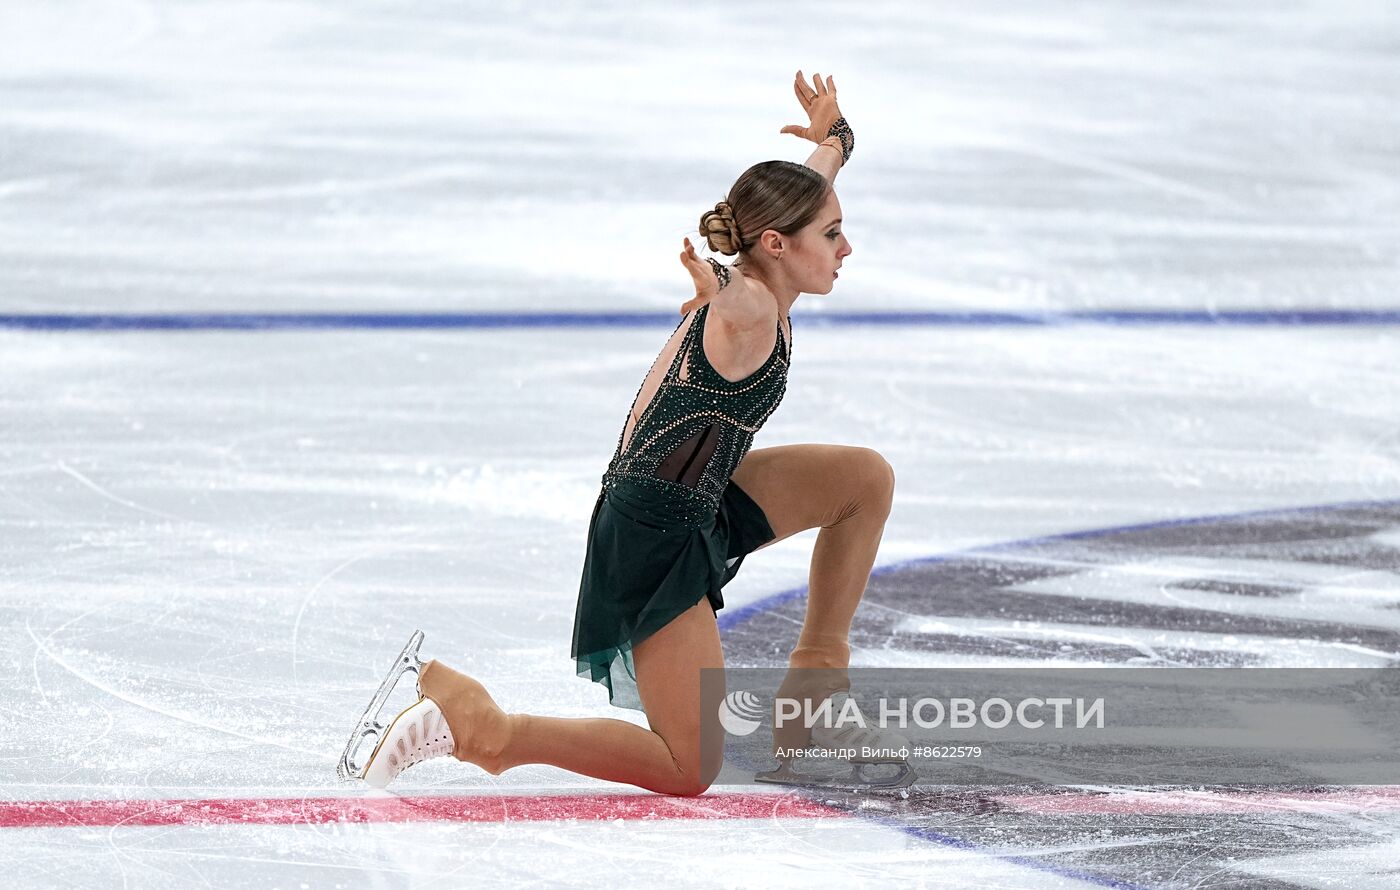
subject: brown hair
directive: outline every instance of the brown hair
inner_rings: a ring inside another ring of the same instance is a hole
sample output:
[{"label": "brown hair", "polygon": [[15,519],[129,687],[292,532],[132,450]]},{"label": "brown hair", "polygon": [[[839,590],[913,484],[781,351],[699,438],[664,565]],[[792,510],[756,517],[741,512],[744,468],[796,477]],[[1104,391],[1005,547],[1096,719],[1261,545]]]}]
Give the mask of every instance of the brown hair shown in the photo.
[{"label": "brown hair", "polygon": [[726,199],[716,204],[714,210],[705,212],[700,219],[699,231],[713,251],[729,256],[751,249],[764,231],[771,229],[785,235],[793,234],[811,222],[822,208],[831,184],[818,172],[807,166],[781,160],[757,163],[744,172],[730,189]]}]

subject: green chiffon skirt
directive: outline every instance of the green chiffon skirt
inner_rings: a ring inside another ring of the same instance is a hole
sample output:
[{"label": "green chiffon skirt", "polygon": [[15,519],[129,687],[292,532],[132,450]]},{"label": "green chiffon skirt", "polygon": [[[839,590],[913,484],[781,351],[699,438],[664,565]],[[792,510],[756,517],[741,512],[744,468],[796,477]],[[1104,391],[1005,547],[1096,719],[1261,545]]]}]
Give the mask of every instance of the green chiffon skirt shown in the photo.
[{"label": "green chiffon skirt", "polygon": [[612,706],[640,709],[631,649],[706,597],[716,611],[724,607],[721,588],[737,574],[744,556],[776,537],[760,507],[732,481],[726,486],[719,509],[697,509],[697,496],[679,487],[645,485],[621,477],[600,493],[590,524],[575,621],[572,651],[578,674],[606,686]]}]

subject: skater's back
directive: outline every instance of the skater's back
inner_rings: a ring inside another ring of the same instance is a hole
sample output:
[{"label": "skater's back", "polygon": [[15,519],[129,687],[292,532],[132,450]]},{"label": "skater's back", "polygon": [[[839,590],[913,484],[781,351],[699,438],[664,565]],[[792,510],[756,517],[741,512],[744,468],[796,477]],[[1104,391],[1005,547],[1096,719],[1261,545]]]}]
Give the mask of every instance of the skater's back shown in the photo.
[{"label": "skater's back", "polygon": [[[790,351],[782,322],[772,313],[772,345],[762,363],[753,369],[753,357],[741,356],[740,376],[732,379],[716,368],[711,354],[733,344],[724,340],[723,321],[711,318],[711,304],[704,304],[686,314],[655,361],[631,407],[619,443],[602,481],[606,489],[623,479],[698,500],[703,507],[716,508],[733,471],[752,444],[754,435],[777,406],[785,393]],[[739,276],[733,287],[762,287]],[[722,282],[731,274],[716,263],[716,272]]]}]

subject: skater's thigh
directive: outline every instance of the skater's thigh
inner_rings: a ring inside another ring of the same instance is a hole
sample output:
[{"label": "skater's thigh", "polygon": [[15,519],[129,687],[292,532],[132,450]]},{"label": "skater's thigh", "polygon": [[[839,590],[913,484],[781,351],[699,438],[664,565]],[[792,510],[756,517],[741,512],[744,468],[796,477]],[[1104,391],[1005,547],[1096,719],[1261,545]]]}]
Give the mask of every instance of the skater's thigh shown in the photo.
[{"label": "skater's thigh", "polygon": [[805,530],[833,525],[855,510],[866,509],[888,513],[894,485],[894,473],[888,462],[877,452],[869,448],[827,444],[796,444],[752,450],[743,458],[730,478],[762,508],[776,536],[765,547]]},{"label": "skater's thigh", "polygon": [[715,614],[707,597],[702,597],[698,603],[634,648],[633,661],[640,698],[651,728],[666,741],[679,767],[689,773],[715,773],[719,765],[712,754],[703,761],[700,756],[702,716],[718,725],[718,699],[723,697],[723,686],[718,687],[713,708],[702,708],[700,678],[702,668],[724,668],[723,653]]}]

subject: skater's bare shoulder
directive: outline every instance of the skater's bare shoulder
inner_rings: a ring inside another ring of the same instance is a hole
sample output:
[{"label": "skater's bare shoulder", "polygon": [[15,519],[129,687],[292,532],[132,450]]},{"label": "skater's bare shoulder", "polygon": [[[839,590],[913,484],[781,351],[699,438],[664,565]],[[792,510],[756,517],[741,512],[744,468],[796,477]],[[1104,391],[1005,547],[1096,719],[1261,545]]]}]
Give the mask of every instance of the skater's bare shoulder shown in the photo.
[{"label": "skater's bare shoulder", "polygon": [[687,237],[681,256],[682,263],[690,273],[695,287],[695,296],[681,307],[683,313],[708,305],[703,342],[705,357],[714,369],[728,380],[741,380],[763,365],[776,345],[777,303],[768,287],[761,281],[747,274],[740,267],[723,265],[712,259],[701,259]]}]

